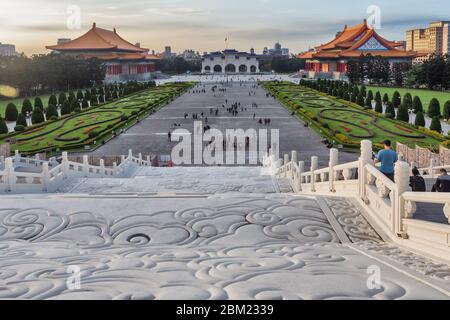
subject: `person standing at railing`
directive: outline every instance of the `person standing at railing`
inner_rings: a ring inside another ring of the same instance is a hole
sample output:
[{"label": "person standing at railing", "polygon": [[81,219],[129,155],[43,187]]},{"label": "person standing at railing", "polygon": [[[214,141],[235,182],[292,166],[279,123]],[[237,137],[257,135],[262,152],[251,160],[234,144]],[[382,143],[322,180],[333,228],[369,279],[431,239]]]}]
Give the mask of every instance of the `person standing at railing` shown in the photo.
[{"label": "person standing at railing", "polygon": [[384,148],[384,150],[379,151],[375,158],[375,162],[377,163],[381,163],[380,170],[381,172],[391,180],[394,181],[394,168],[395,162],[399,161],[398,160],[398,156],[397,153],[393,150],[392,149],[392,144],[390,140],[386,140],[383,142]]},{"label": "person standing at railing", "polygon": [[410,182],[409,184],[413,192],[426,192],[426,186],[425,181],[421,175],[420,177],[420,173],[419,171],[415,166],[412,170],[412,175],[410,178]]},{"label": "person standing at railing", "polygon": [[446,169],[440,169],[440,174],[441,174],[437,179],[436,183],[433,185],[432,192],[442,192],[446,193],[450,192],[450,177],[447,172]]}]

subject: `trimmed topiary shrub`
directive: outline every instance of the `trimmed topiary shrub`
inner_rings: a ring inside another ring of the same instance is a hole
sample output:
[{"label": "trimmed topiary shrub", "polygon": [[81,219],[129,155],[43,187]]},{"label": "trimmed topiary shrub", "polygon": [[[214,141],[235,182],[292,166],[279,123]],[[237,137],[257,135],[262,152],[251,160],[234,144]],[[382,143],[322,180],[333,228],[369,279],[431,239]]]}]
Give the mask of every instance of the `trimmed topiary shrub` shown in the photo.
[{"label": "trimmed topiary shrub", "polygon": [[8,104],[5,111],[5,119],[8,121],[16,121],[18,117],[18,111],[16,105],[12,103],[8,103]]},{"label": "trimmed topiary shrub", "polygon": [[389,96],[386,92],[383,96],[383,100],[382,100],[384,104],[386,104],[390,101]]},{"label": "trimmed topiary shrub", "polygon": [[430,126],[430,130],[432,130],[438,132],[438,133],[442,133],[442,128],[440,120],[441,119],[437,116],[436,116],[432,118],[432,121]]},{"label": "trimmed topiary shrub", "polygon": [[7,134],[9,132],[8,129],[7,125],[3,118],[0,117],[0,134]]},{"label": "trimmed topiary shrub", "polygon": [[33,111],[33,108],[31,103],[29,99],[24,99],[22,104],[22,108],[21,110],[22,114],[26,115],[27,112],[30,113]]},{"label": "trimmed topiary shrub", "polygon": [[52,117],[58,118],[59,115],[57,109],[55,105],[51,104],[47,107],[46,114],[47,119],[54,118]]},{"label": "trimmed topiary shrub", "polygon": [[398,108],[400,106],[401,102],[401,97],[399,92],[397,91],[395,91],[393,95],[392,102],[392,103],[394,107],[394,108]]},{"label": "trimmed topiary shrub", "polygon": [[36,97],[34,101],[34,108],[37,109],[35,108],[40,108],[42,112],[44,110],[44,106],[42,101],[40,97]]},{"label": "trimmed topiary shrub", "polygon": [[428,115],[430,118],[439,117],[440,117],[441,114],[440,105],[439,101],[435,98],[433,98],[430,102],[428,110]]},{"label": "trimmed topiary shrub", "polygon": [[446,102],[444,106],[444,118],[448,120],[449,118],[450,120],[450,100]]},{"label": "trimmed topiary shrub", "polygon": [[383,113],[383,108],[381,100],[376,100],[375,111],[381,114]]},{"label": "trimmed topiary shrub", "polygon": [[67,99],[67,97],[65,93],[60,93],[58,99],[58,105],[61,106],[63,105],[64,101],[68,100]]},{"label": "trimmed topiary shrub", "polygon": [[43,114],[42,110],[38,107],[37,106],[33,112],[31,119],[33,125],[45,122],[44,114]]},{"label": "trimmed topiary shrub", "polygon": [[67,100],[65,100],[62,105],[61,110],[61,115],[65,115],[70,114],[71,111],[70,106],[70,102]]},{"label": "trimmed topiary shrub", "polygon": [[417,114],[419,112],[423,112],[423,106],[421,101],[419,97],[417,96],[415,96],[413,100],[413,112]]},{"label": "trimmed topiary shrub", "polygon": [[424,127],[425,125],[425,119],[424,115],[422,111],[420,111],[416,114],[415,125],[415,126],[420,127]]},{"label": "trimmed topiary shrub", "polygon": [[27,127],[28,125],[26,119],[26,117],[21,113],[20,113],[17,118],[16,125],[22,125],[23,127]]},{"label": "trimmed topiary shrub", "polygon": [[396,119],[400,121],[407,122],[409,122],[409,116],[408,107],[406,104],[402,103],[399,107],[397,113]]},{"label": "trimmed topiary shrub", "polygon": [[48,105],[52,105],[56,106],[58,104],[57,99],[55,95],[51,95],[49,98],[48,103]]},{"label": "trimmed topiary shrub", "polygon": [[25,127],[21,125],[17,125],[14,127],[14,131],[19,132],[21,132],[25,130]]}]

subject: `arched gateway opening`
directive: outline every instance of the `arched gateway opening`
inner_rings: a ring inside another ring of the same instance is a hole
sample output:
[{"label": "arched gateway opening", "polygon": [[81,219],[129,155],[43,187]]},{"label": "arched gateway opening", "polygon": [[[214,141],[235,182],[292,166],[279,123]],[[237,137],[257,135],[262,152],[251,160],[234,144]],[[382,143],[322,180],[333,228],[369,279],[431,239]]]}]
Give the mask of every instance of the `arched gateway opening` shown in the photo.
[{"label": "arched gateway opening", "polygon": [[236,66],[233,64],[228,64],[225,69],[225,72],[231,73],[235,73],[236,71]]},{"label": "arched gateway opening", "polygon": [[214,72],[217,73],[221,73],[222,71],[222,66],[220,65],[215,65],[214,68]]},{"label": "arched gateway opening", "polygon": [[204,69],[206,73],[210,73],[211,69],[211,67],[210,66],[206,66]]},{"label": "arched gateway opening", "polygon": [[246,65],[240,65],[239,68],[239,72],[242,73],[246,73],[248,69]]},{"label": "arched gateway opening", "polygon": [[256,73],[257,69],[256,66],[252,65],[250,68],[250,72],[252,73]]}]

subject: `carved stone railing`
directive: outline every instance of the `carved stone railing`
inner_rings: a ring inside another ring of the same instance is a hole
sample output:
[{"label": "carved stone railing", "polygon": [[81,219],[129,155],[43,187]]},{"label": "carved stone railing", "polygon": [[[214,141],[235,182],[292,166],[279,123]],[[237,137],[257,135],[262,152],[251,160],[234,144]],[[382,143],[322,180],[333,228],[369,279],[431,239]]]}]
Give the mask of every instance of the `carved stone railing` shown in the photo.
[{"label": "carved stone railing", "polygon": [[[0,171],[0,193],[25,193],[48,192],[54,192],[60,188],[69,178],[119,178],[128,176],[135,167],[151,166],[150,156],[143,160],[142,153],[135,157],[130,150],[127,156],[121,156],[121,164],[114,163],[112,168],[105,167],[103,160],[100,160],[100,166],[89,165],[88,156],[83,156],[83,163],[69,161],[67,152],[63,152],[61,163],[50,169],[50,162],[24,158],[16,152],[15,156],[4,159],[2,159],[3,166]],[[40,168],[40,172],[24,172],[16,171],[16,167],[25,166],[35,166]]]},{"label": "carved stone railing", "polygon": [[440,204],[444,206],[443,213],[450,223],[450,195],[441,193],[416,193],[410,192],[409,182],[410,168],[409,164],[403,161],[398,161],[395,165],[394,182],[385,176],[375,165],[372,159],[372,143],[368,141],[361,141],[361,154],[358,161],[338,165],[338,152],[335,148],[330,151],[329,167],[318,169],[318,157],[311,157],[311,167],[309,171],[304,171],[304,161],[297,162],[297,153],[293,152],[290,160],[288,154],[278,161],[271,153],[264,160],[264,165],[271,168],[270,173],[277,177],[290,179],[293,189],[297,193],[317,195],[317,196],[328,195],[351,197],[357,200],[364,210],[366,217],[373,226],[388,240],[395,242],[450,262],[450,225],[413,219],[417,202]]}]

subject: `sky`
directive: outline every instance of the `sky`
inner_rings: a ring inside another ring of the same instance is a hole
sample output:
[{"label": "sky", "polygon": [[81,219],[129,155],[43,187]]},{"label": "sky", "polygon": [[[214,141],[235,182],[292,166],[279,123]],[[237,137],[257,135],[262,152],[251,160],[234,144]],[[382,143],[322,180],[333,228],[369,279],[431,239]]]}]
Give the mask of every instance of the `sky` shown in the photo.
[{"label": "sky", "polygon": [[278,41],[294,53],[298,53],[331,40],[334,36],[345,24],[353,25],[373,16],[366,11],[372,4],[379,8],[380,34],[390,40],[405,40],[407,29],[425,27],[432,21],[450,20],[450,0],[271,0],[69,0],[0,0],[0,42],[15,44],[17,51],[28,54],[49,52],[44,46],[55,44],[58,38],[76,38],[88,30],[95,21],[98,27],[109,29],[115,28],[121,36],[133,43],[140,42],[142,46],[160,53],[166,45],[170,45],[175,53],[188,49],[199,51],[217,51],[225,48],[225,38],[228,38],[228,47],[248,51],[251,47],[260,53],[264,47],[272,47]]}]

